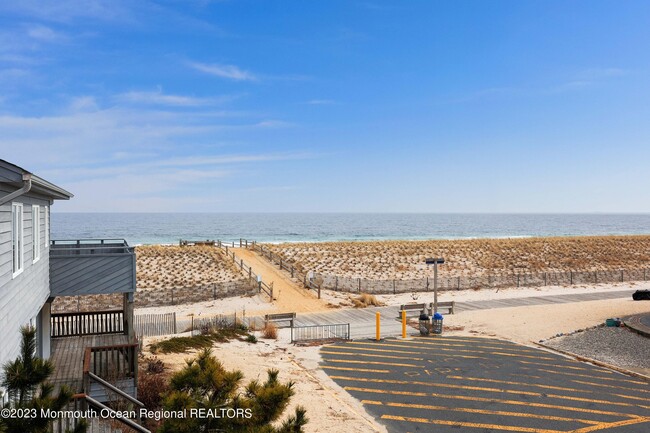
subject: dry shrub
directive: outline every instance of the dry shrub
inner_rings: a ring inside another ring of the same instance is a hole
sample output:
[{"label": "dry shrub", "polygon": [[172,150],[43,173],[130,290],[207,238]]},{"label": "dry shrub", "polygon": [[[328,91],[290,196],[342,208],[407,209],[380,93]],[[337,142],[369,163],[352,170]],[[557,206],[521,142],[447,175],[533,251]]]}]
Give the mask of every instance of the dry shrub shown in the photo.
[{"label": "dry shrub", "polygon": [[365,308],[369,306],[380,306],[384,305],[376,298],[376,296],[364,293],[355,299],[353,299],[354,307],[357,308]]},{"label": "dry shrub", "polygon": [[272,339],[276,340],[278,337],[278,333],[277,328],[275,324],[271,322],[268,322],[265,326],[262,331],[262,337],[265,339]]}]

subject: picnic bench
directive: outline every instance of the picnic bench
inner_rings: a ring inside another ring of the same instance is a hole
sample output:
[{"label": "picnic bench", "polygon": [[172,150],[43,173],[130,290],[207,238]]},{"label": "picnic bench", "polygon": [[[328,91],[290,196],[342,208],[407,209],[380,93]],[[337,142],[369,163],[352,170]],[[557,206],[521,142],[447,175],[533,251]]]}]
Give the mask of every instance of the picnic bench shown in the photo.
[{"label": "picnic bench", "polygon": [[[422,303],[417,304],[404,304],[400,306],[399,314],[398,318],[401,318],[402,311],[406,311],[407,316],[413,315],[411,313],[418,315],[422,312],[426,312],[430,317],[433,313],[433,303],[426,304]],[[447,302],[438,302],[438,309],[439,313],[441,310],[446,311],[446,314],[454,314],[455,301],[449,301]]]},{"label": "picnic bench", "polygon": [[294,328],[294,322],[296,317],[296,313],[294,312],[292,313],[285,313],[269,314],[265,315],[265,323],[274,322],[274,323],[281,322],[289,322],[289,327]]}]

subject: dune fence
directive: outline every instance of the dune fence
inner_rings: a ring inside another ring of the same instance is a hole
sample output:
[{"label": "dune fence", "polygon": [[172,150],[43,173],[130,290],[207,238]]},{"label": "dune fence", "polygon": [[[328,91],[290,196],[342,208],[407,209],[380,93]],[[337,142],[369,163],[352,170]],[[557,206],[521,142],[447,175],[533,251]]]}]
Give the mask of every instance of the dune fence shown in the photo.
[{"label": "dune fence", "polygon": [[[620,283],[624,282],[647,281],[650,277],[650,269],[627,269],[603,271],[587,271],[547,272],[526,274],[438,277],[438,289],[444,291],[474,289],[491,289],[525,287],[560,286],[568,286],[586,284]],[[333,275],[315,273],[312,281],[323,289],[327,289],[336,291],[377,294],[391,294],[419,291],[431,291],[435,288],[433,278],[408,279],[402,280],[376,280],[360,278],[344,277]]]},{"label": "dune fence", "polygon": [[134,327],[137,338],[180,334],[189,332],[193,334],[204,333],[216,329],[236,328],[240,326],[246,326],[252,318],[246,318],[242,315],[238,316],[237,313],[227,314],[221,314],[207,317],[201,316],[191,316],[178,319],[175,312],[169,313],[147,314],[138,314],[134,315]]}]

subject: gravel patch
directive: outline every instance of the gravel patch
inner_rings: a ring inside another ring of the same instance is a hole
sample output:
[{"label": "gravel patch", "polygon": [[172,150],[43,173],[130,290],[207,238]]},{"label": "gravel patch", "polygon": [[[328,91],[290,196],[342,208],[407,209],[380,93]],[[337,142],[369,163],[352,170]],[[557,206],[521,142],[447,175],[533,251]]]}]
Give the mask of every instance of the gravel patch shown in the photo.
[{"label": "gravel patch", "polygon": [[586,330],[581,332],[552,339],[545,342],[548,346],[623,368],[650,369],[650,338],[642,336],[626,328],[608,327],[603,326]]}]

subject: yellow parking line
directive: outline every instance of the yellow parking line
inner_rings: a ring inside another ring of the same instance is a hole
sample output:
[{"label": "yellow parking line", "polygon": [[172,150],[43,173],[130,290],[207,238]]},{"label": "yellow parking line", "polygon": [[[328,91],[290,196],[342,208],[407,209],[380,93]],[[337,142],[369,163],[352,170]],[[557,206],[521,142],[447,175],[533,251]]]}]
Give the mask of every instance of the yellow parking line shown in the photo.
[{"label": "yellow parking line", "polygon": [[572,431],[571,433],[587,433],[599,430],[607,429],[624,426],[632,425],[650,421],[650,418],[646,417],[644,418],[642,417],[633,419],[620,421],[612,423],[603,423],[593,426],[583,428]]},{"label": "yellow parking line", "polygon": [[395,356],[375,354],[366,354],[355,352],[348,353],[344,352],[337,352],[331,351],[321,350],[321,353],[327,354],[340,355],[346,355],[360,357],[374,357],[392,359],[412,360],[417,361],[423,361],[423,358],[415,358],[411,357]]},{"label": "yellow parking line", "polygon": [[332,359],[326,358],[325,361],[335,363],[358,364],[365,364],[378,365],[389,366],[404,367],[421,368],[425,368],[423,366],[412,364],[399,363],[385,362],[374,361],[358,360],[333,359]]},{"label": "yellow parking line", "polygon": [[[487,354],[505,356],[518,358],[522,357],[527,358],[549,360],[555,361],[556,358],[532,355],[518,355],[509,353],[494,351],[470,350],[461,349],[441,348],[435,348],[440,351],[460,352],[477,354]],[[417,349],[421,349],[421,347],[416,347],[410,346],[406,343],[402,344],[378,343],[356,342],[350,342],[346,345],[366,345],[388,347],[398,347],[398,348],[406,346],[407,347]]]},{"label": "yellow parking line", "polygon": [[620,402],[614,402],[605,400],[591,399],[578,397],[541,393],[526,391],[521,391],[508,389],[481,387],[470,386],[416,381],[408,381],[387,379],[358,378],[341,376],[331,376],[332,379],[338,379],[362,382],[398,384],[409,385],[417,385],[432,386],[477,391],[505,393],[530,396],[551,398],[592,403],[599,403],[611,405],[631,407],[650,408],[650,406]]},{"label": "yellow parking line", "polygon": [[491,415],[499,415],[517,417],[541,419],[554,421],[573,422],[577,422],[585,424],[594,425],[600,424],[601,422],[597,421],[564,417],[544,415],[535,414],[531,413],[502,411],[482,409],[449,407],[429,405],[390,402],[384,403],[378,401],[366,400],[362,400],[362,403],[372,405],[383,405],[393,407],[399,407],[421,409],[451,411],[456,412],[475,413]]},{"label": "yellow parking line", "polygon": [[407,343],[427,345],[435,346],[462,347],[475,347],[489,349],[505,350],[510,351],[521,353],[540,353],[540,350],[532,349],[520,349],[516,347],[512,347],[513,345],[508,346],[504,345],[498,346],[488,346],[480,344],[473,345],[457,344],[451,344],[428,341],[408,340],[393,340],[396,342],[403,343]]},{"label": "yellow parking line", "polygon": [[460,376],[446,376],[450,379],[474,381],[505,384],[519,386],[527,386],[547,389],[551,389],[564,391],[589,393],[593,394],[594,392],[590,390],[556,386],[523,382],[512,381],[495,379],[483,378],[470,377]]},{"label": "yellow parking line", "polygon": [[626,418],[640,418],[639,416],[632,414],[574,407],[563,405],[556,405],[544,403],[539,403],[515,400],[509,400],[449,394],[417,392],[390,390],[345,386],[344,389],[348,391],[356,391],[370,393],[397,395],[420,397],[434,397],[444,399],[450,399],[482,402],[503,404],[519,406],[524,406],[563,410],[573,412],[587,413]]},{"label": "yellow parking line", "polygon": [[322,369],[336,370],[349,371],[367,372],[376,373],[390,373],[390,370],[369,369],[345,367],[331,366],[321,366]]},{"label": "yellow parking line", "polygon": [[[572,382],[593,386],[611,388],[621,390],[625,390],[634,391],[642,393],[650,393],[650,390],[644,389],[633,388],[629,387],[597,383],[575,379],[571,379]],[[648,396],[644,398],[648,401]]]},{"label": "yellow parking line", "polygon": [[[530,361],[522,360],[518,360],[518,362],[526,364],[540,365],[548,367],[554,367],[570,369],[577,370],[589,371],[590,372],[595,371],[592,369],[575,366],[562,365],[554,364],[542,363]],[[613,372],[603,369],[596,370],[601,373],[608,374],[614,374]],[[577,363],[579,361],[574,361],[569,359],[565,359],[564,361],[571,361]]]},{"label": "yellow parking line", "polygon": [[456,421],[438,420],[388,415],[382,415],[381,419],[386,419],[398,421],[412,422],[421,423],[441,425],[446,425],[456,427],[463,427],[498,430],[522,432],[527,433],[566,433],[556,430],[511,426],[507,426],[495,424],[476,423]]},{"label": "yellow parking line", "polygon": [[548,369],[533,369],[529,367],[522,367],[522,369],[530,370],[534,370],[536,372],[546,372],[556,374],[594,379],[610,381],[616,381],[644,385],[648,385],[648,383],[646,382],[637,381],[623,378],[621,374],[621,378],[613,377],[595,377],[592,373],[591,375],[587,374],[574,373],[557,371]]},{"label": "yellow parking line", "polygon": [[349,347],[350,344],[366,344],[374,346],[392,346],[379,343],[363,343],[351,342],[345,345],[337,346],[337,350],[353,350],[355,351],[360,350],[380,352],[396,353],[409,354],[423,355],[423,353],[421,352],[404,351],[383,349],[377,349],[361,347]]}]

